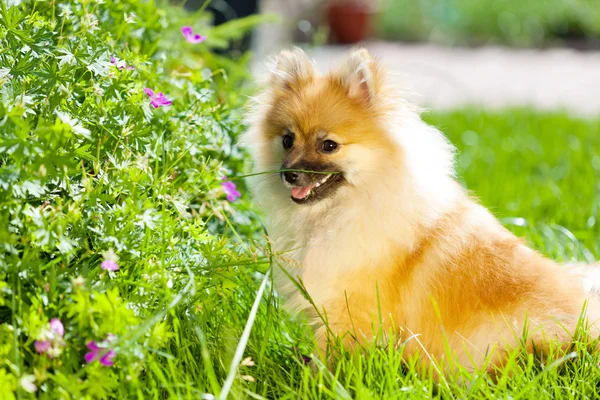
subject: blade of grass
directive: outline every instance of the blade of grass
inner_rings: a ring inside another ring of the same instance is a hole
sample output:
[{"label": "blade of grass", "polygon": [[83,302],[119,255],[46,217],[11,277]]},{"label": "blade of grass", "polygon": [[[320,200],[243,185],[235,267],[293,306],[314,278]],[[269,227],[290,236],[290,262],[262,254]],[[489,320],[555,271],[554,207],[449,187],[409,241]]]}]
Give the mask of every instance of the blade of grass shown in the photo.
[{"label": "blade of grass", "polygon": [[258,310],[259,305],[262,299],[269,277],[269,272],[264,277],[258,291],[247,321],[244,330],[240,339],[232,360],[227,377],[224,383],[220,394],[218,398],[225,400],[227,397],[232,386],[249,339],[250,335]]}]

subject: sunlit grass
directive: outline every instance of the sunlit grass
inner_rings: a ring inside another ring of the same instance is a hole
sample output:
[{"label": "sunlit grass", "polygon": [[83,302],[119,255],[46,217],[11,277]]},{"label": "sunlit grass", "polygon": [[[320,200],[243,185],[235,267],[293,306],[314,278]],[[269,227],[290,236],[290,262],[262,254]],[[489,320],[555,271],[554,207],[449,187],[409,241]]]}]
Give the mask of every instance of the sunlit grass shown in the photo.
[{"label": "sunlit grass", "polygon": [[375,29],[385,38],[399,40],[419,40],[462,45],[501,44],[517,46],[541,46],[558,43],[565,39],[584,41],[589,40],[598,40],[600,36],[599,9],[595,0],[573,0],[569,1],[557,0],[503,0],[499,1],[485,0],[458,0],[443,2],[432,0],[382,0],[382,10],[379,14]]}]

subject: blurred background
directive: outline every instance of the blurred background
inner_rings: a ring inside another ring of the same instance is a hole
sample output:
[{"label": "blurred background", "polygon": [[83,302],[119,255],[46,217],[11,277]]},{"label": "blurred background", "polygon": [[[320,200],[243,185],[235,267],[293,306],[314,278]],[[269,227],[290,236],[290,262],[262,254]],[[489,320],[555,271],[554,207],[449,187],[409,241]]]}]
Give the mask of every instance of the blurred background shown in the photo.
[{"label": "blurred background", "polygon": [[[491,107],[528,106],[546,110],[563,109],[579,115],[589,116],[600,113],[600,97],[596,94],[600,86],[600,1],[596,0],[275,0],[212,0],[208,6],[217,25],[232,19],[260,13],[276,15],[277,22],[262,24],[251,34],[232,44],[228,51],[233,54],[253,50],[252,71],[259,77],[265,74],[265,61],[282,48],[295,44],[306,47],[322,71],[337,63],[349,47],[359,44],[366,46],[389,67],[396,83],[419,104],[436,109],[446,109],[466,105]],[[192,0],[186,3],[187,9],[196,10],[204,5],[204,0]]]}]

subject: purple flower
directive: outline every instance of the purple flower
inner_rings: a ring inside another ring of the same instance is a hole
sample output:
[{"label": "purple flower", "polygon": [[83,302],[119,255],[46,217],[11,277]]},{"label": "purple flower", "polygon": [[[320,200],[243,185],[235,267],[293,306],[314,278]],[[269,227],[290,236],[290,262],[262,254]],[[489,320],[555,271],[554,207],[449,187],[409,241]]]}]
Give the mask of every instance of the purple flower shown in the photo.
[{"label": "purple flower", "polygon": [[113,359],[115,358],[116,354],[113,350],[108,348],[111,341],[115,339],[115,335],[107,335],[107,340],[102,341],[99,345],[96,341],[91,341],[87,343],[87,347],[90,351],[84,355],[85,362],[89,364],[98,359],[103,366],[111,367],[114,363]]},{"label": "purple flower", "polygon": [[39,354],[46,353],[50,358],[54,358],[60,355],[63,347],[65,343],[63,339],[65,331],[62,323],[57,317],[50,320],[47,328],[43,329],[38,338],[34,343],[34,347]]},{"label": "purple flower", "polygon": [[128,65],[124,62],[123,61],[119,61],[113,56],[112,55],[110,62],[116,66],[120,69],[134,70],[135,68],[135,67]]},{"label": "purple flower", "polygon": [[54,318],[49,321],[50,331],[59,336],[62,337],[64,336],[64,327],[60,320],[57,318]]},{"label": "purple flower", "polygon": [[116,261],[107,259],[101,263],[101,268],[105,270],[111,271],[115,271],[119,269],[119,267]]},{"label": "purple flower", "polygon": [[227,196],[227,200],[231,202],[233,202],[240,197],[241,197],[241,193],[236,189],[236,185],[232,182],[230,181],[226,181],[227,177],[223,177],[224,182],[222,182],[222,186]]},{"label": "purple flower", "polygon": [[155,94],[154,91],[149,88],[145,88],[144,91],[151,99],[151,105],[155,108],[157,108],[161,106],[168,106],[172,104],[172,101],[165,98],[163,93],[161,92]]},{"label": "purple flower", "polygon": [[204,42],[207,38],[208,37],[197,34],[193,34],[193,28],[190,26],[182,26],[181,31],[186,40],[190,43],[194,43],[195,44]]},{"label": "purple flower", "polygon": [[116,271],[119,269],[119,265],[117,263],[118,258],[113,249],[112,248],[105,252],[103,254],[104,259],[101,264],[101,268],[108,271]]},{"label": "purple flower", "polygon": [[41,354],[41,353],[45,353],[50,349],[51,345],[51,340],[41,341],[36,340],[34,343],[34,346],[37,352]]},{"label": "purple flower", "polygon": [[298,346],[294,346],[293,348],[297,356],[301,359],[303,364],[306,365],[310,364],[311,360],[311,357],[304,354],[300,352],[300,350]]}]

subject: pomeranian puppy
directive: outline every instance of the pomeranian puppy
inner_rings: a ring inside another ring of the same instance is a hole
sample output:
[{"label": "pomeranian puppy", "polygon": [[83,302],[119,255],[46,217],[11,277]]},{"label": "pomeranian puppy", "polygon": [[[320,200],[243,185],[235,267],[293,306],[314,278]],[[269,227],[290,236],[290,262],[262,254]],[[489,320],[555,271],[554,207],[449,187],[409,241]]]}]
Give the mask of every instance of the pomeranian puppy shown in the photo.
[{"label": "pomeranian puppy", "polygon": [[[418,111],[388,86],[381,65],[364,49],[353,50],[339,69],[320,76],[302,50],[296,49],[279,54],[266,87],[253,104],[249,129],[242,140],[251,150],[257,171],[282,172],[258,175],[249,183],[260,206],[266,211],[268,232],[281,267],[276,273],[277,287],[291,309],[304,312],[314,322],[316,340],[323,351],[331,335],[338,337],[345,347],[404,344],[404,358],[419,354],[424,366],[444,364],[447,372],[450,359],[466,368],[500,366],[511,350],[525,343],[529,351],[545,351],[554,340],[565,350],[572,341],[582,312],[595,336],[600,303],[588,278],[594,267],[563,267],[537,253],[506,229],[454,180],[453,145],[436,129],[422,122]],[[299,280],[312,300],[308,301],[292,278]]]}]

